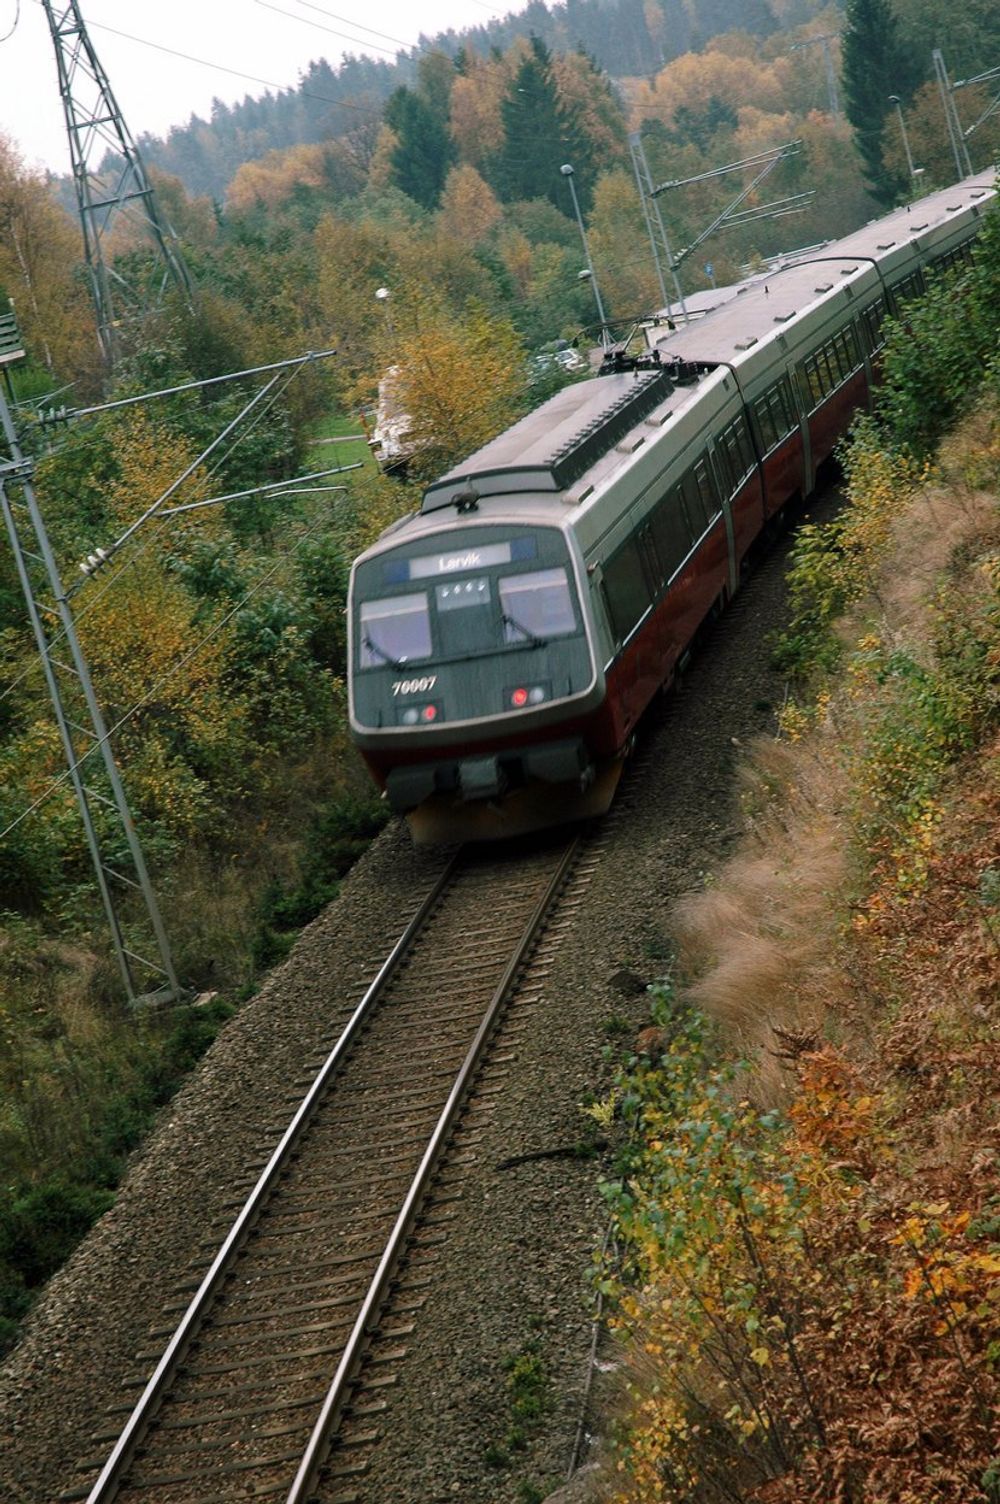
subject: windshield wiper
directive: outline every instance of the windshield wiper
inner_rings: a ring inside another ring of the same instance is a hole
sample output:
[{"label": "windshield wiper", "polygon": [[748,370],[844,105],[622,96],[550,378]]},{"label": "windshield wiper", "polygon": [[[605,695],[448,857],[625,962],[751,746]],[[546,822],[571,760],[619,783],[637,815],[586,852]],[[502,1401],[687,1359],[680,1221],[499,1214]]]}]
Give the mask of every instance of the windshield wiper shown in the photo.
[{"label": "windshield wiper", "polygon": [[515,618],[504,611],[502,615],[502,622],[520,633],[534,647],[544,647],[548,645],[547,640],[537,635],[531,631]]},{"label": "windshield wiper", "polygon": [[401,671],[405,665],[403,661],[398,660],[388,653],[367,634],[363,638],[364,646],[373,654],[397,671]]}]

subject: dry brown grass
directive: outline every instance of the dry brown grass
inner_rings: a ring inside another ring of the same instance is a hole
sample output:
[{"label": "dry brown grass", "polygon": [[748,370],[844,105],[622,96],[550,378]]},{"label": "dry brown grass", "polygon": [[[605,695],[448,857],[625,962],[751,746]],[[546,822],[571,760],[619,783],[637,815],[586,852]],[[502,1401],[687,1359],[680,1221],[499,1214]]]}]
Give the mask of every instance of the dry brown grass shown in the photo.
[{"label": "dry brown grass", "polygon": [[[776,1055],[777,1031],[812,1032],[822,1025],[832,987],[839,918],[847,874],[844,848],[836,817],[808,805],[796,811],[793,807],[777,805],[769,816],[758,816],[744,852],[728,863],[711,886],[680,901],[672,918],[682,975],[690,978],[683,995],[720,1025],[733,1048],[754,1060],[754,1094],[766,1101],[780,1100],[792,1080]],[[806,777],[812,777],[811,751],[785,747],[783,759],[790,774],[799,762]],[[770,747],[761,749],[766,761],[772,762]]]},{"label": "dry brown grass", "polygon": [[[849,682],[841,685],[815,724],[799,741],[760,739],[752,746],[738,774],[747,829],[740,850],[715,876],[705,890],[686,897],[676,906],[671,924],[677,943],[684,996],[720,1025],[729,1044],[754,1063],[749,1085],[754,1095],[767,1103],[780,1102],[794,1085],[794,1073],[779,1058],[775,1030],[812,1034],[818,1030],[841,1037],[842,1016],[852,1006],[852,1024],[863,1035],[868,1023],[856,1015],[853,1006],[845,1001],[852,993],[841,972],[842,930],[851,916],[850,820],[845,816],[851,794],[848,769],[865,735],[864,711],[852,698]],[[969,485],[921,487],[897,523],[889,553],[871,596],[842,622],[843,641],[852,647],[873,625],[883,640],[921,657],[930,652],[929,602],[962,549],[977,544],[997,529],[996,497]],[[976,412],[951,440],[942,460],[949,477],[968,470],[968,455],[994,433],[995,423]]]}]

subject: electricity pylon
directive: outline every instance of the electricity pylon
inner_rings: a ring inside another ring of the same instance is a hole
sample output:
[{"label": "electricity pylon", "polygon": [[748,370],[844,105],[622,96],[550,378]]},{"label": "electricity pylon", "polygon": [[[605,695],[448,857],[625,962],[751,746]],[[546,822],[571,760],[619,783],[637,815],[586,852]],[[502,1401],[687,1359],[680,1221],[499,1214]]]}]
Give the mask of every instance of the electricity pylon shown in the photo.
[{"label": "electricity pylon", "polygon": [[[119,350],[125,327],[161,307],[167,290],[174,288],[191,304],[191,284],[176,235],[162,213],[138,149],[126,125],[105,72],[93,48],[77,0],[42,0],[55,49],[60,91],[69,139],[73,177],[84,242],[84,253],[97,314],[98,336],[108,368],[112,368]],[[144,267],[122,270],[122,261],[115,262],[110,238],[123,223],[139,228],[152,248],[154,260],[152,277]]]},{"label": "electricity pylon", "polygon": [[[86,839],[127,996],[133,1003],[153,985],[153,994],[163,1001],[180,999],[182,992],[174,968],[170,946],[127,801],[111,743],[110,734],[94,690],[87,661],[78,638],[69,592],[64,586],[33,487],[33,461],[22,452],[10,405],[0,384],[0,509],[56,719],[70,782],[82,817]],[[0,316],[0,365],[6,382],[8,364],[24,356],[12,315]],[[131,894],[129,921],[122,917],[122,898]],[[144,943],[131,938],[139,930],[146,932]]]}]

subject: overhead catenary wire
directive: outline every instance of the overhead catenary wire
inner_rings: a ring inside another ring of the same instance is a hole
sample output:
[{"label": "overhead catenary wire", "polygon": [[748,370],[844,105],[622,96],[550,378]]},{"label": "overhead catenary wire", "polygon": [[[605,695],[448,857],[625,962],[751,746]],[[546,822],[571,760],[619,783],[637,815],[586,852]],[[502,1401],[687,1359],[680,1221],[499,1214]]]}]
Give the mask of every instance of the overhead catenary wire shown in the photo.
[{"label": "overhead catenary wire", "polygon": [[[75,609],[74,618],[79,622],[87,617],[129,570],[133,570],[158,543],[168,526],[166,519],[154,513],[151,530],[115,571],[109,574],[98,588],[89,592],[87,599]],[[214,459],[205,471],[206,479],[212,479],[241,444],[274,407],[297,376],[306,368],[303,361],[284,373],[282,383],[275,389],[266,403],[262,403],[230,445]],[[0,690],[0,705],[25,681],[41,670],[39,658],[33,658],[26,668]],[[61,631],[53,638],[52,647],[56,648],[66,635]],[[289,477],[288,485],[292,484],[296,477]],[[77,591],[84,581],[72,587]]]},{"label": "overhead catenary wire", "polygon": [[[263,8],[297,22],[367,49],[382,53],[387,56],[394,57],[398,55],[399,48],[391,50],[372,42],[348,35],[305,16],[299,16],[274,4],[269,0],[255,0],[255,3]],[[400,46],[408,50],[411,44],[400,44]]]},{"label": "overhead catenary wire", "polygon": [[[301,98],[352,111],[357,115],[382,120],[382,110],[346,98],[336,99],[300,84],[283,83],[238,69],[214,60],[207,59],[90,19],[87,24],[89,29],[99,30],[180,60],[283,93],[291,93]],[[416,54],[435,50],[433,41],[426,44],[419,42],[405,45],[403,50]],[[511,10],[503,11],[480,0],[469,1],[504,17],[514,14]],[[343,17],[346,24],[353,25],[374,35],[388,35]],[[372,45],[359,38],[346,38],[362,48]],[[42,0],[34,0],[35,4],[42,8]],[[286,12],[292,20],[302,19]],[[21,0],[17,0],[19,17]],[[276,10],[279,8],[269,4],[268,8]]]},{"label": "overhead catenary wire", "polygon": [[[340,108],[349,109],[361,115],[380,120],[382,116],[381,110],[346,99],[335,99],[311,89],[262,77],[155,42],[95,21],[88,21],[88,29],[102,31],[172,57],[278,91]],[[36,5],[42,6],[42,0],[35,0]]]},{"label": "overhead catenary wire", "polygon": [[[102,31],[169,56],[283,93],[293,93],[302,98],[350,110],[370,118],[381,119],[383,111],[346,99],[336,99],[301,85],[282,83],[232,67],[217,61],[204,58],[97,21],[88,20],[88,28]],[[400,44],[402,50],[414,53],[422,53],[434,50],[433,43],[427,44],[418,41],[411,44]],[[396,40],[384,33],[346,18],[337,18],[373,35],[380,35],[389,40]],[[384,52],[388,49],[378,48],[360,38],[351,38],[332,32],[357,46]],[[306,20],[288,12],[282,12],[294,20]],[[279,8],[267,1],[266,8],[280,12]],[[331,31],[317,23],[311,23],[321,30]],[[483,8],[492,10],[496,8],[483,4]],[[34,0],[37,5],[42,6],[42,0]],[[398,51],[387,55],[398,56]],[[472,0],[473,4],[484,0]],[[257,0],[263,5],[266,0]],[[511,13],[496,11],[504,15]]]},{"label": "overhead catenary wire", "polygon": [[105,736],[89,745],[85,753],[50,782],[48,786],[12,821],[0,831],[0,841],[6,837],[59,790],[105,742],[109,742],[147,703],[189,663],[268,582],[287,562],[293,553],[327,522],[325,516],[319,519],[293,542],[288,553],[282,556],[236,603],[131,706],[108,729]]}]

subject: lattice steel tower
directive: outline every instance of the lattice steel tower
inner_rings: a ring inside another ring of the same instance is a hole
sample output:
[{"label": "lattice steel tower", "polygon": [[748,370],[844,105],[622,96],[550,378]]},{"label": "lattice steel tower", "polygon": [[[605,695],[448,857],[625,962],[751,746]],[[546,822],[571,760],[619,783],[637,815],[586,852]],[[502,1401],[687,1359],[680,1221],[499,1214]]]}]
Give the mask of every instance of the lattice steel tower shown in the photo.
[{"label": "lattice steel tower", "polygon": [[[191,303],[191,284],[175,233],[162,213],[139,152],[114,97],[108,78],[96,55],[76,0],[42,0],[55,48],[60,90],[70,145],[72,169],[84,241],[85,257],[96,307],[99,339],[108,365],[113,365],[126,327],[162,305],[165,294],[173,286]],[[136,226],[146,235],[155,256],[151,277],[143,267],[124,272],[111,255],[110,237],[123,222]]]},{"label": "lattice steel tower", "polygon": [[[56,719],[70,782],[82,817],[87,845],[127,995],[133,1003],[145,995],[158,1001],[178,1000],[183,995],[174,968],[169,941],[119,773],[108,727],[95,693],[86,657],[78,637],[71,596],[63,581],[33,486],[34,461],[21,450],[7,366],[25,357],[13,314],[0,314],[0,520],[5,528]],[[146,991],[151,979],[155,992]]]}]

